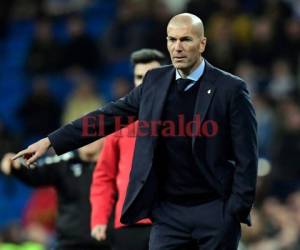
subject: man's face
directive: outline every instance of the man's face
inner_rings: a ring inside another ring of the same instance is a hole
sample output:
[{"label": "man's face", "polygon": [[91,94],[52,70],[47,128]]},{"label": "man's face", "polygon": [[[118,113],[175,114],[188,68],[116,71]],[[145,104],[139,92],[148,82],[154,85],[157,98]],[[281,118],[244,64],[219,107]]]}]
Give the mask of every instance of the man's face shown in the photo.
[{"label": "man's face", "polygon": [[160,66],[160,63],[157,61],[151,61],[153,62],[145,63],[139,63],[135,65],[134,70],[134,83],[136,87],[142,83],[144,77],[147,72],[148,71],[152,69],[156,68]]},{"label": "man's face", "polygon": [[178,26],[174,25],[169,25],[167,31],[167,45],[170,56],[174,67],[181,71],[186,75],[190,73],[200,64],[201,60],[201,53],[205,50],[206,40],[207,39],[203,36],[196,33],[192,25],[182,25]]}]

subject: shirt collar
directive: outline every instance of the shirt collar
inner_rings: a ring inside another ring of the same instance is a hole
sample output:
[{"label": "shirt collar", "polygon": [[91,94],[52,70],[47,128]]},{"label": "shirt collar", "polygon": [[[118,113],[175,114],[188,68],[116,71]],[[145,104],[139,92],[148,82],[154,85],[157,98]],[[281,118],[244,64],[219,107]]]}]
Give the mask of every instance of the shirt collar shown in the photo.
[{"label": "shirt collar", "polygon": [[[203,59],[199,66],[192,72],[187,76],[187,80],[188,79],[195,81],[198,81],[203,74],[205,67],[205,60]],[[176,80],[177,80],[181,78],[182,78],[178,70],[176,68]]]}]

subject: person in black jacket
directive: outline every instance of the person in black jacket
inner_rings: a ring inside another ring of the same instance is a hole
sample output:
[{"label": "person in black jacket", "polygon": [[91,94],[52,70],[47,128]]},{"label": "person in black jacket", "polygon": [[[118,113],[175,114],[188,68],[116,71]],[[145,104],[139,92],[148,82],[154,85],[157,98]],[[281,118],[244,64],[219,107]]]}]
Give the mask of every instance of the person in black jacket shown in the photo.
[{"label": "person in black jacket", "polygon": [[12,175],[28,185],[33,187],[52,186],[56,189],[58,198],[58,214],[56,224],[57,242],[55,250],[106,250],[110,249],[105,241],[100,243],[90,237],[90,212],[91,210],[89,200],[90,186],[95,163],[97,159],[101,144],[100,140],[81,148],[77,151],[69,152],[60,156],[49,156],[42,159],[32,168],[29,169],[24,166],[21,161],[9,161],[14,154],[8,152],[3,158],[1,164],[1,169],[3,173]]}]

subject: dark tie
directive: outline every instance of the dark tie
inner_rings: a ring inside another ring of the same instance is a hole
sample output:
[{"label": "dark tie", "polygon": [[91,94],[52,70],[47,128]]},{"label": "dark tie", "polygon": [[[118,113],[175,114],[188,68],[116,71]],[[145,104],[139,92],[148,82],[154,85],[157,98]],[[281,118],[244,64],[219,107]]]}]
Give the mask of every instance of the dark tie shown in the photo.
[{"label": "dark tie", "polygon": [[194,81],[190,79],[186,79],[180,78],[176,80],[177,85],[178,89],[180,92],[184,92],[184,91],[188,85],[194,82]]}]

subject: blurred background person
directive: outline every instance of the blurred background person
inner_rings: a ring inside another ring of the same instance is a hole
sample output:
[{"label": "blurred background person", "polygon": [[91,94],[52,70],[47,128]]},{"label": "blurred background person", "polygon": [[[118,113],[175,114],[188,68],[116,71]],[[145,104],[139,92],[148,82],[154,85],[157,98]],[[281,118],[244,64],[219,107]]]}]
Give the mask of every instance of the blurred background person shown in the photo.
[{"label": "blurred background person", "polygon": [[26,64],[26,68],[30,74],[36,75],[37,74],[43,74],[52,73],[60,70],[62,65],[61,63],[62,59],[62,45],[56,40],[54,38],[52,23],[50,19],[44,19],[46,18],[37,20],[35,27],[35,31],[33,40],[29,50]]},{"label": "blurred background person", "polygon": [[2,158],[5,153],[8,152],[17,151],[17,149],[19,148],[20,140],[21,142],[20,138],[13,134],[9,129],[10,128],[5,127],[5,125],[0,116],[0,139],[1,143],[0,152],[0,158]]},{"label": "blurred background person", "polygon": [[119,76],[121,77],[117,77],[114,79],[112,91],[112,97],[115,101],[116,100],[120,98],[129,93],[132,87],[132,86],[129,81],[125,77]]},{"label": "blurred background person", "polygon": [[64,110],[62,116],[62,124],[65,124],[77,118],[81,115],[86,113],[94,109],[99,108],[105,104],[103,98],[95,90],[96,85],[93,78],[82,69],[78,69],[76,70],[70,71],[68,75],[70,79],[74,84],[74,88],[66,100]]},{"label": "blurred background person", "polygon": [[19,223],[12,223],[1,231],[0,248],[2,250],[10,250],[14,249],[21,250],[46,250],[45,246],[45,242],[47,239],[47,235],[43,232],[45,231],[41,230],[37,227],[24,231]]},{"label": "blurred background person", "polygon": [[[1,163],[1,169],[4,174],[13,176],[33,187],[49,186],[53,186],[57,192],[58,200],[58,210],[56,222],[56,237],[55,250],[69,250],[110,249],[105,241],[100,243],[90,237],[90,209],[89,196],[93,170],[102,144],[100,140],[93,143],[81,148],[77,151],[68,153],[59,157],[55,156],[49,156],[44,159],[35,167],[30,169],[26,168],[20,161],[12,162],[10,159],[13,154],[9,153],[4,156]],[[36,227],[32,228],[35,225],[30,225],[31,229],[36,229]]]},{"label": "blurred background person", "polygon": [[[144,219],[140,221],[134,226],[126,226],[120,223],[121,213],[129,180],[129,175],[131,170],[137,126],[137,122],[131,124],[119,131],[110,135],[105,138],[103,148],[99,156],[96,167],[94,171],[90,197],[92,206],[92,215],[91,219],[92,235],[96,240],[102,240],[107,238],[107,226],[111,215],[114,219],[114,226],[115,230],[113,230],[110,239],[113,250],[129,250],[136,249],[141,250],[148,249],[151,224],[150,219]],[[147,71],[158,67],[167,61],[165,57],[160,51],[150,49],[142,49],[132,53],[131,59],[134,69],[134,83],[136,87],[141,84]]]},{"label": "blurred background person", "polygon": [[294,192],[300,189],[300,167],[298,163],[299,162],[300,148],[300,108],[299,104],[295,101],[290,98],[289,99],[283,100],[278,107],[277,113],[280,117],[280,122],[278,123],[278,127],[276,137],[276,143],[273,147],[272,158],[273,156],[273,170],[271,174],[272,182],[272,187],[271,194],[284,201],[287,198],[289,194]]},{"label": "blurred background person", "polygon": [[101,57],[100,52],[95,42],[89,35],[86,31],[85,26],[84,20],[78,15],[74,15],[69,17],[67,21],[67,28],[69,39],[64,46],[64,59],[65,63],[64,67],[67,69],[75,67],[79,67],[92,71],[99,70],[101,61],[100,60]]},{"label": "blurred background person", "polygon": [[143,14],[143,5],[146,4],[142,1],[120,1],[117,9],[115,14],[115,18],[109,26],[106,32],[100,41],[100,47],[102,47],[106,53],[108,62],[113,63],[120,62],[127,59],[132,51],[142,47],[145,42],[144,36],[147,29],[145,28],[147,27],[144,21]]},{"label": "blurred background person", "polygon": [[18,111],[20,119],[22,123],[24,128],[24,132],[29,140],[29,141],[44,135],[60,124],[61,108],[49,89],[49,83],[45,77],[34,77],[32,84],[32,89],[31,93],[24,99],[22,104]]}]

